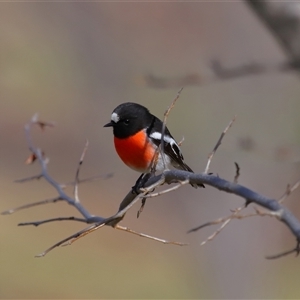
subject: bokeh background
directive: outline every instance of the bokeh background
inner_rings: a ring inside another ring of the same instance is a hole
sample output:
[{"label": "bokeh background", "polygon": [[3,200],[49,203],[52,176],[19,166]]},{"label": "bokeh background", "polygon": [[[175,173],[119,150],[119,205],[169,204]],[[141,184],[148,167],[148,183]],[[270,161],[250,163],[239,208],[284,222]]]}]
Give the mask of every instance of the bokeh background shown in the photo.
[{"label": "bokeh background", "polygon": [[[186,138],[182,147],[187,163],[196,171],[203,172],[207,157],[225,127],[234,115],[238,117],[212,162],[211,171],[231,181],[235,174],[234,162],[238,162],[241,168],[239,182],[267,196],[278,198],[284,193],[287,184],[299,180],[299,128],[300,88],[298,75],[292,72],[276,72],[225,80],[213,80],[211,61],[216,59],[229,69],[253,62],[272,65],[285,60],[283,53],[260,21],[244,3],[80,3],[0,3],[0,134],[1,138],[0,181],[0,211],[32,202],[57,196],[52,187],[42,180],[19,185],[13,180],[37,174],[39,170],[38,164],[27,166],[23,164],[29,153],[23,131],[24,124],[38,111],[42,120],[55,121],[56,127],[44,131],[34,130],[34,142],[42,148],[50,158],[49,173],[61,183],[74,180],[77,163],[87,138],[90,144],[81,172],[81,178],[114,172],[113,178],[80,185],[79,195],[86,208],[95,215],[108,216],[115,213],[121,200],[139,175],[125,167],[114,152],[111,130],[102,126],[109,121],[112,110],[121,102],[132,101],[147,106],[155,114],[161,117],[181,86],[186,86],[168,120],[168,126],[176,139]],[[210,188],[194,190],[188,185],[178,191],[148,201],[142,216],[136,219],[137,205],[129,212],[122,224],[136,230],[167,239],[190,243],[185,247],[161,244],[109,228],[103,228],[67,247],[58,248],[40,260],[34,257],[52,244],[85,227],[83,223],[59,222],[40,226],[16,227],[21,222],[63,216],[80,215],[72,207],[62,203],[51,204],[21,211],[11,215],[1,216],[0,298],[182,298],[299,298],[299,260],[291,256],[273,261],[266,260],[265,256],[293,248],[295,241],[287,228],[275,219],[258,217],[232,222],[217,238],[200,248],[200,244],[218,227],[207,228],[192,234],[186,234],[187,230],[203,223],[229,214],[230,210],[243,204],[243,199]],[[285,203],[300,218],[299,192],[295,192]]]}]

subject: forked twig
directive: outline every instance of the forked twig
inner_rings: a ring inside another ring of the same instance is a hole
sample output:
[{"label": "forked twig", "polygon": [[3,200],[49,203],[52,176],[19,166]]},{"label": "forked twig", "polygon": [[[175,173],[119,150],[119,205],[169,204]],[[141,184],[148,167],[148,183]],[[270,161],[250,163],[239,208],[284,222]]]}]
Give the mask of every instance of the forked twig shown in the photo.
[{"label": "forked twig", "polygon": [[[81,238],[89,234],[106,225],[109,226],[116,227],[118,223],[122,220],[126,212],[137,202],[142,198],[143,198],[146,192],[145,192],[136,196],[133,201],[130,201],[124,208],[120,210],[114,215],[108,218],[102,218],[102,220],[98,222],[96,222],[92,225],[56,243],[41,253],[35,256],[38,257],[42,257],[44,256],[51,251],[56,248],[63,245],[69,245]],[[132,192],[130,192],[125,198],[131,193]]]},{"label": "forked twig", "polygon": [[234,210],[232,214],[226,217],[220,218],[213,221],[207,222],[201,225],[191,229],[187,232],[189,233],[197,231],[203,228],[208,226],[215,225],[222,223],[222,225],[211,235],[204,241],[199,245],[202,246],[206,244],[209,241],[213,240],[229,223],[232,219],[238,218],[238,214],[246,207],[246,205],[242,205],[244,206],[239,207]]},{"label": "forked twig", "polygon": [[232,219],[227,219],[218,229],[205,240],[200,243],[200,246],[202,246],[206,244],[207,242],[211,241],[226,227]]},{"label": "forked twig", "polygon": [[[234,210],[234,212],[230,215],[225,217],[219,218],[213,221],[207,222],[201,225],[191,229],[187,232],[189,233],[197,231],[205,227],[213,225],[222,224],[220,228],[219,228],[211,235],[204,241],[199,245],[201,246],[205,245],[209,241],[213,240],[225,227],[233,219],[242,219],[257,216],[266,216],[275,217],[281,219],[283,211],[264,211],[254,206],[255,213],[252,213],[244,215],[239,214],[242,209],[246,208],[246,204],[238,208]],[[292,187],[291,188],[289,184],[286,191],[278,200],[279,203],[281,203],[294,191],[300,186],[300,179]],[[296,252],[298,256],[300,249],[298,245],[297,247],[285,252],[275,255],[265,257],[268,259],[274,259],[282,257],[290,254]],[[238,175],[240,173],[237,171]]]},{"label": "forked twig", "polygon": [[[35,257],[42,257],[44,256],[51,251],[56,248],[71,240],[71,238],[75,238],[74,239],[79,235],[80,235],[82,231],[86,231],[88,229],[84,229],[84,230],[78,232],[69,237],[66,238],[58,242],[47,249],[41,253],[36,255]],[[91,225],[89,228],[95,227],[95,225]],[[101,225],[103,226],[106,224]]]}]

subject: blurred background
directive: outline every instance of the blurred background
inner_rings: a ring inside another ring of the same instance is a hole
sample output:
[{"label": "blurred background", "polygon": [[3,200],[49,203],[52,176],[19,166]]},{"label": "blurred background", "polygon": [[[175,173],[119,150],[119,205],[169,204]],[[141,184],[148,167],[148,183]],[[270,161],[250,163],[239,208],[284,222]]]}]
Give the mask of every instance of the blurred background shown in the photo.
[{"label": "blurred background", "polygon": [[[235,173],[234,161],[241,167],[239,183],[269,197],[279,198],[284,192],[288,183],[292,183],[299,179],[300,88],[298,75],[293,72],[273,72],[224,80],[215,78],[210,62],[216,60],[229,69],[252,63],[272,65],[284,61],[285,57],[273,38],[245,3],[76,3],[0,3],[0,95],[0,135],[1,139],[0,180],[0,211],[56,196],[55,190],[43,180],[20,184],[13,181],[40,173],[38,163],[28,166],[23,163],[30,153],[24,135],[24,124],[38,111],[41,120],[55,122],[56,126],[43,132],[37,129],[32,132],[35,144],[42,148],[50,159],[49,172],[60,183],[74,180],[77,164],[86,140],[90,143],[81,172],[81,178],[102,174],[115,173],[112,178],[80,185],[79,196],[85,207],[93,214],[107,217],[115,213],[121,201],[139,175],[122,164],[114,150],[112,131],[102,126],[109,121],[112,110],[122,102],[133,101],[146,106],[160,118],[183,85],[184,89],[168,120],[168,126],[177,140],[185,139],[182,148],[187,163],[197,172],[204,170],[208,155],[222,132],[234,115],[238,117],[212,161],[211,171],[228,180],[233,180]],[[0,274],[0,298],[7,298],[211,298],[299,298],[299,260],[292,255],[275,261],[266,260],[265,256],[287,250],[295,246],[294,238],[283,224],[269,217],[256,217],[233,221],[212,241],[200,248],[200,244],[219,227],[210,227],[188,235],[188,230],[205,222],[230,214],[230,210],[242,205],[244,200],[209,187],[196,190],[187,185],[179,190],[148,201],[140,219],[135,218],[139,205],[130,210],[122,224],[135,230],[166,239],[190,243],[185,247],[162,244],[105,227],[87,236],[70,246],[58,248],[42,259],[33,257],[58,241],[86,227],[84,223],[58,222],[38,226],[17,227],[17,223],[66,216],[80,216],[74,208],[63,203],[50,204],[0,216],[1,263]],[[299,217],[299,190],[286,200],[285,204]],[[250,205],[247,212],[253,211]]]}]

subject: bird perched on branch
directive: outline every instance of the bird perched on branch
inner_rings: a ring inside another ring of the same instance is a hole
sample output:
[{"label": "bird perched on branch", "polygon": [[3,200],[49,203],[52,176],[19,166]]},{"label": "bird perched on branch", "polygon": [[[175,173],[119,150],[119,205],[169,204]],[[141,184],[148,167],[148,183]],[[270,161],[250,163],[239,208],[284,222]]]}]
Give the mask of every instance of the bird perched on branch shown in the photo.
[{"label": "bird perched on branch", "polygon": [[[123,162],[132,169],[142,173],[149,173],[154,170],[161,171],[171,166],[185,171],[193,172],[191,168],[185,163],[180,148],[166,126],[163,136],[163,158],[161,154],[161,150],[156,151],[161,142],[163,122],[155,116],[151,114],[147,108],[136,103],[127,102],[117,106],[112,113],[110,122],[103,127],[113,127],[114,141],[116,151]],[[193,188],[199,186],[204,187],[204,184],[192,184]]]}]

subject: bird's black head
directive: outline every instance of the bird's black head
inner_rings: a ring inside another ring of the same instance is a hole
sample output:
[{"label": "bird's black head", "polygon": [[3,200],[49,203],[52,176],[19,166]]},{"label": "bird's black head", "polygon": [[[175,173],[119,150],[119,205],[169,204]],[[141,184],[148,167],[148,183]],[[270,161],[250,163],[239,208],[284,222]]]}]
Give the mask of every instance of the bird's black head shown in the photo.
[{"label": "bird's black head", "polygon": [[153,117],[147,108],[143,106],[136,103],[127,102],[120,105],[115,108],[111,116],[111,121],[103,127],[113,127],[113,132],[115,137],[122,138],[126,138],[149,126],[151,124]]}]

